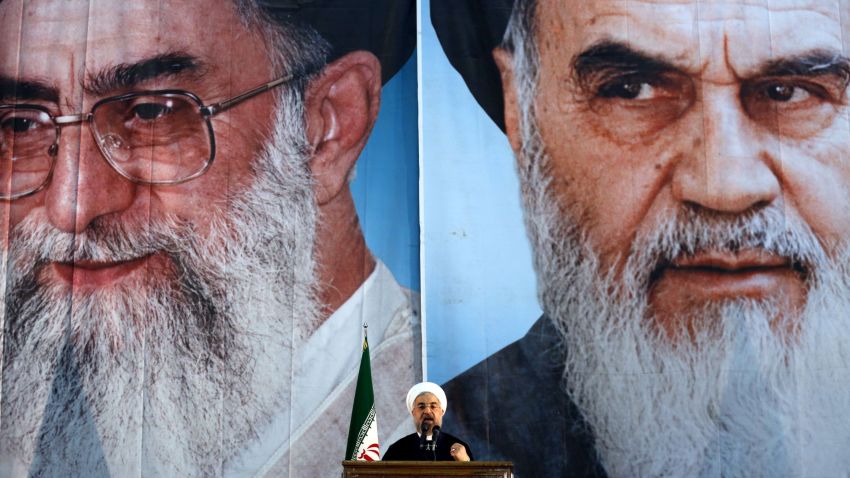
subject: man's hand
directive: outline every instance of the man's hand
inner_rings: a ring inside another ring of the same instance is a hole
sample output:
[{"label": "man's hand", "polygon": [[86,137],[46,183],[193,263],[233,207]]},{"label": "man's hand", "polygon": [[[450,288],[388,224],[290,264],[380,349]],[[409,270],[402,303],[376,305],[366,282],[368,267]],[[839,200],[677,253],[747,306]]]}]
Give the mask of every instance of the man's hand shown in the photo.
[{"label": "man's hand", "polygon": [[451,455],[455,461],[471,461],[464,446],[460,444],[456,443],[451,445],[450,452]]}]

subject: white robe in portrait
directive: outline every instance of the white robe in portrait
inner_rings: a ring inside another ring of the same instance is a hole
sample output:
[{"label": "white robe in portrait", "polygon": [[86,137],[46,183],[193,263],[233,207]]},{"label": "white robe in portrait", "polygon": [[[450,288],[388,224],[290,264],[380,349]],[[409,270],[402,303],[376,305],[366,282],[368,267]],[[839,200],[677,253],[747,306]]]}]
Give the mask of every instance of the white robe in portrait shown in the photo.
[{"label": "white robe in portrait", "polygon": [[378,261],[375,270],[347,302],[331,315],[295,353],[295,368],[291,410],[281,410],[258,440],[243,451],[225,470],[225,477],[286,476],[291,478],[340,477],[362,349],[362,323],[367,322],[375,403],[382,450],[411,430],[411,419],[405,403],[405,397],[410,385],[421,381],[421,332],[418,311],[418,295],[400,287],[384,264]]}]

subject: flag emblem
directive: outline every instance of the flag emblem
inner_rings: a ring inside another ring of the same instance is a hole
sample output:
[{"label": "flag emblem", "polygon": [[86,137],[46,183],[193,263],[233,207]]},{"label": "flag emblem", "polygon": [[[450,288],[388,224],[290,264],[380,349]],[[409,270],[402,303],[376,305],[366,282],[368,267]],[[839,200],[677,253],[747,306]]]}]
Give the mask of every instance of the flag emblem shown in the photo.
[{"label": "flag emblem", "polygon": [[381,454],[378,433],[377,419],[374,400],[368,342],[364,332],[363,348],[353,404],[346,451],[345,460],[375,461],[380,460]]}]

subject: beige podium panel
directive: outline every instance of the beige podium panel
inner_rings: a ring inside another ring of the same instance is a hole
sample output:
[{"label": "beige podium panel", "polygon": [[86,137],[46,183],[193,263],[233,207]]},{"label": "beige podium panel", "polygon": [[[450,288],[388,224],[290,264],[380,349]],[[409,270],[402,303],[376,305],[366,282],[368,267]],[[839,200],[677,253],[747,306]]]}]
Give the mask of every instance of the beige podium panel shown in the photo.
[{"label": "beige podium panel", "polygon": [[404,461],[373,462],[355,461],[343,461],[343,478],[371,478],[408,477],[431,478],[454,477],[499,478],[513,478],[513,464],[509,462],[485,462],[481,461],[465,462]]}]

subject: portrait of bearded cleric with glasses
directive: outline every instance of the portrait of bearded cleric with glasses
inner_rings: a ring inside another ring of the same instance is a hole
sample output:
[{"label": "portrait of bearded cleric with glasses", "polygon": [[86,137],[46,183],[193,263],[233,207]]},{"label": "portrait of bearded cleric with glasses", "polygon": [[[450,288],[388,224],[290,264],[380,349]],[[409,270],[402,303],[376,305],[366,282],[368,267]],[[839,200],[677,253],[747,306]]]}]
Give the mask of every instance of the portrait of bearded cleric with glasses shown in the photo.
[{"label": "portrait of bearded cleric with glasses", "polygon": [[[845,0],[801,1],[655,1],[495,0],[491,2],[431,0],[431,17],[444,50],[481,105],[506,134],[515,157],[527,230],[543,313],[526,335],[445,384],[455,412],[445,420],[485,459],[512,459],[518,476],[846,476],[850,467],[850,385],[850,240],[850,110],[847,103],[850,80],[850,4]],[[480,43],[493,60],[490,66],[475,62]]]},{"label": "portrait of bearded cleric with glasses", "polygon": [[[328,10],[347,13],[345,22],[368,21],[383,35],[395,36],[399,51],[372,53],[368,39],[343,46],[328,41],[340,19],[294,2],[217,1],[123,2],[107,0],[3,0],[0,5],[0,194],[3,235],[2,384],[0,395],[0,476],[322,476],[335,473],[344,450],[361,331],[362,317],[369,310],[370,342],[374,343],[373,367],[386,373],[388,401],[375,394],[385,438],[409,421],[393,384],[419,381],[416,298],[400,287],[365,245],[349,187],[352,171],[377,118],[382,83],[400,68],[414,47],[408,23],[414,2],[395,2],[374,15],[363,2],[349,1]],[[323,346],[343,329],[356,338],[330,351]],[[322,360],[334,360],[337,369],[322,371]]]}]

